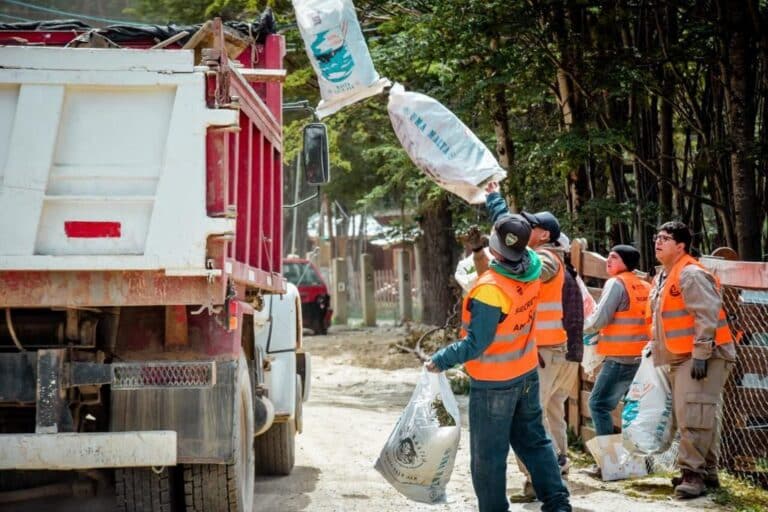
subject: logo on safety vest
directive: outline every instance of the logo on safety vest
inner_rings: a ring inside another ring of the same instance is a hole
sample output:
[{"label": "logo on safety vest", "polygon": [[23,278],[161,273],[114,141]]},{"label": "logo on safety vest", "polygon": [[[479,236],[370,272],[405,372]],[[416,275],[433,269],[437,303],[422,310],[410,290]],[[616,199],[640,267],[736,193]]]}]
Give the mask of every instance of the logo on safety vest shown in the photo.
[{"label": "logo on safety vest", "polygon": [[680,296],[681,292],[676,285],[673,284],[670,289],[670,295],[675,297]]}]

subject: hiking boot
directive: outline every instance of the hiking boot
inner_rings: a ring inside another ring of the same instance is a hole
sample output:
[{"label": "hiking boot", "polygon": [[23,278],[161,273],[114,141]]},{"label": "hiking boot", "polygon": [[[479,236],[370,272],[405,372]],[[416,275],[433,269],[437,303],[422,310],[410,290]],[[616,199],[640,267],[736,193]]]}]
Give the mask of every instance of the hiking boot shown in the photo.
[{"label": "hiking boot", "polygon": [[602,472],[600,467],[595,464],[593,464],[593,465],[587,468],[581,470],[581,472],[585,474],[594,478],[602,479]]},{"label": "hiking boot", "polygon": [[560,454],[557,459],[560,470],[560,474],[564,476],[568,474],[570,466],[570,462],[566,455]]},{"label": "hiking boot", "polygon": [[703,495],[706,491],[706,487],[701,475],[698,474],[689,470],[682,470],[682,481],[674,489],[676,497],[683,499],[689,499],[696,498]]},{"label": "hiking boot", "polygon": [[[708,474],[703,477],[704,486],[708,489],[720,489],[720,482],[717,473],[713,474]],[[682,476],[672,477],[671,482],[674,488],[679,485],[683,482]]]},{"label": "hiking boot", "polygon": [[536,495],[532,484],[530,480],[526,479],[523,488],[521,492],[514,495],[510,496],[510,501],[513,503],[528,503],[532,502],[536,500]]}]

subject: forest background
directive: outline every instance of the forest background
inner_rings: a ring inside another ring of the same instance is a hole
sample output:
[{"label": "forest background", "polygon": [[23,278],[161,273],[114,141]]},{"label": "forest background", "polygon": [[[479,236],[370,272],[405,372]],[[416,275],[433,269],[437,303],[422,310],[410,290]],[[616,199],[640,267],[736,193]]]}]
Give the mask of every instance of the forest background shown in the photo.
[{"label": "forest background", "polygon": [[[768,183],[768,0],[549,0],[355,0],[355,6],[377,70],[383,76],[439,100],[465,122],[493,151],[509,175],[501,187],[512,210],[553,211],[570,237],[586,237],[592,250],[603,251],[618,243],[631,243],[641,251],[644,270],[654,265],[651,237],[660,222],[679,218],[693,228],[695,248],[704,255],[721,246],[732,246],[743,260],[764,260],[768,250],[766,223]],[[326,203],[349,214],[386,208],[409,212],[399,230],[416,236],[421,262],[425,262],[423,321],[442,325],[454,302],[449,284],[460,250],[455,236],[472,223],[488,225],[483,211],[439,189],[414,167],[393,134],[386,110],[385,94],[345,109],[325,120],[330,128],[333,182],[325,188]],[[287,41],[285,100],[319,101],[317,82],[305,54],[289,0],[0,0],[0,22],[62,18],[70,11],[91,17],[83,20],[101,27],[113,21],[187,24],[218,16],[228,19],[254,20],[270,6]],[[298,150],[300,128],[307,120],[286,118],[285,162],[290,162]]]}]

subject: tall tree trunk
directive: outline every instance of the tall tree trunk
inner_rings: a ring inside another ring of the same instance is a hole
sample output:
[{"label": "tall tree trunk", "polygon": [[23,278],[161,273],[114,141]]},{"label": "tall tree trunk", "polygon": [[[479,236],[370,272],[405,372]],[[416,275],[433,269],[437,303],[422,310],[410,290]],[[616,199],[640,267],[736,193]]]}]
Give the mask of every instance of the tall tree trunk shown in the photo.
[{"label": "tall tree trunk", "polygon": [[423,206],[421,213],[420,226],[423,234],[418,241],[418,249],[421,253],[423,310],[422,321],[427,324],[436,325],[444,325],[453,307],[454,297],[452,291],[451,278],[457,261],[455,256],[456,250],[456,243],[454,237],[452,214],[447,196],[443,193],[439,198]]},{"label": "tall tree trunk", "polygon": [[762,254],[760,241],[762,228],[762,211],[758,203],[753,159],[750,154],[753,146],[755,113],[753,104],[750,67],[754,53],[751,47],[751,26],[748,22],[743,0],[727,0],[722,5],[722,14],[725,27],[722,44],[724,57],[720,63],[725,86],[725,100],[727,108],[727,121],[731,143],[730,162],[733,193],[733,208],[739,257],[745,260],[761,260]]},{"label": "tall tree trunk", "polygon": [[[673,197],[671,182],[674,177],[674,164],[675,160],[673,138],[674,133],[673,122],[673,112],[671,103],[674,93],[674,81],[672,71],[663,68],[661,72],[662,88],[662,93],[660,113],[660,136],[661,140],[660,171],[662,179],[659,183],[659,212],[660,220],[671,218],[673,211]],[[659,38],[665,38],[664,46],[669,49],[671,43],[677,39],[677,27],[676,8],[669,3],[665,9],[664,21],[666,30],[664,34],[658,34]]]},{"label": "tall tree trunk", "polygon": [[496,138],[496,153],[500,166],[508,171],[507,185],[506,187],[507,193],[506,197],[510,211],[519,212],[519,198],[521,178],[511,173],[511,166],[514,160],[514,146],[509,127],[508,106],[505,84],[496,84],[491,87],[491,93],[486,105],[490,112]]}]

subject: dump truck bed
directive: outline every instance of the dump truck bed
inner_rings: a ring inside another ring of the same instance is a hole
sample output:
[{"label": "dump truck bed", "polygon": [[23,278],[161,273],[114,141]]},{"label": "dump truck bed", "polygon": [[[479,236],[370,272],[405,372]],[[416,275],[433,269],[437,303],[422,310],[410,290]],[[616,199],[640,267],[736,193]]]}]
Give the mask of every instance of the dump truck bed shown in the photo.
[{"label": "dump truck bed", "polygon": [[[284,291],[285,283],[280,273],[282,186],[280,83],[256,84],[260,96],[244,76],[258,83],[259,70],[242,70],[225,55],[218,64],[196,65],[194,50],[104,49],[20,46],[0,47],[0,277],[0,307],[171,304],[222,304],[226,295]],[[282,36],[268,36],[264,51],[279,68],[284,46]]]}]

